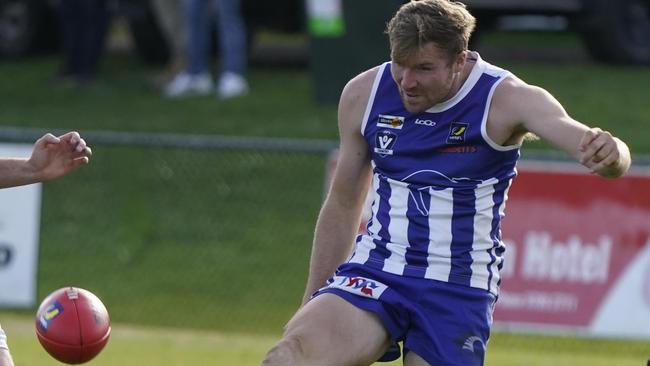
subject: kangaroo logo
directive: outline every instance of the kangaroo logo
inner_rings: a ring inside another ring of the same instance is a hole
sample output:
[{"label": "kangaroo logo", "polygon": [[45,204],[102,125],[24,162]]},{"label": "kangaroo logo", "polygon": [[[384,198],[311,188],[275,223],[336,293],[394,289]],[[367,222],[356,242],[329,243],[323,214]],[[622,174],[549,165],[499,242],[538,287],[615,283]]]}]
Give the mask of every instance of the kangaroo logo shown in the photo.
[{"label": "kangaroo logo", "polygon": [[428,185],[413,183],[409,184],[409,196],[416,208],[422,216],[429,216],[429,204],[432,191],[438,191],[450,188],[455,188],[470,185],[479,186],[483,181],[464,177],[455,178],[446,176],[445,174],[435,170],[421,170],[412,173],[400,180],[406,182],[410,181],[415,182],[438,182],[439,184]]}]

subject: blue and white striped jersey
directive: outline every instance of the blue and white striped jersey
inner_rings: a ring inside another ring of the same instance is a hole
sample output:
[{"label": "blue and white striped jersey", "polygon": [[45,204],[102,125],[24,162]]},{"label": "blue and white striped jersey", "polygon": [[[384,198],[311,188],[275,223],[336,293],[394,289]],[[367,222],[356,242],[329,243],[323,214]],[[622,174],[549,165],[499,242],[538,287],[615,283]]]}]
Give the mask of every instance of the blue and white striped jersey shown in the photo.
[{"label": "blue and white striped jersey", "polygon": [[500,223],[503,217],[508,188],[516,174],[516,163],[519,157],[519,145],[501,146],[490,140],[486,132],[486,123],[491,98],[495,87],[510,73],[485,62],[478,57],[469,77],[454,97],[422,113],[412,114],[405,109],[399,95],[398,88],[390,72],[390,62],[381,65],[373,85],[362,125],[362,132],[368,144],[372,158],[374,199],[372,205],[372,216],[367,227],[368,234],[358,235],[355,250],[348,262],[361,263],[393,274],[432,279],[485,289],[497,295],[505,247],[501,239]]}]

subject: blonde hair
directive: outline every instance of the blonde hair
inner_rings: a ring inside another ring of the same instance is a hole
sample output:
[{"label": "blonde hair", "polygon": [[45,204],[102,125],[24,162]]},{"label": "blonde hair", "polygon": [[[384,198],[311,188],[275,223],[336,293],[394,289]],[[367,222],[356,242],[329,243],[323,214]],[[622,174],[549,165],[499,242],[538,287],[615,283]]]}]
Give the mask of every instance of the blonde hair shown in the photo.
[{"label": "blonde hair", "polygon": [[386,31],[388,35],[391,49],[391,58],[397,61],[404,60],[414,55],[424,44],[432,42],[446,52],[451,62],[459,53],[467,49],[470,37],[475,27],[476,21],[463,4],[459,2],[448,0],[413,0],[401,6],[401,7],[389,22]]}]

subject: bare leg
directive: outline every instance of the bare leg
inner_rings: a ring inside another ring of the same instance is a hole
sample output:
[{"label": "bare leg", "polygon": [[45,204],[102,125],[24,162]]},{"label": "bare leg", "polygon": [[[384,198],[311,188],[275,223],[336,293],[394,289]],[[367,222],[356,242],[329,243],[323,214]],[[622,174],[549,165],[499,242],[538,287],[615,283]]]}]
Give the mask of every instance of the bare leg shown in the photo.
[{"label": "bare leg", "polygon": [[387,349],[389,345],[389,335],[380,320],[375,314],[358,308],[339,297],[332,294],[323,294],[313,299],[299,310],[287,325],[284,336],[277,345],[268,352],[261,366],[367,366],[375,362]]},{"label": "bare leg", "polygon": [[432,366],[414,352],[410,351],[405,355],[404,362],[404,366]]}]

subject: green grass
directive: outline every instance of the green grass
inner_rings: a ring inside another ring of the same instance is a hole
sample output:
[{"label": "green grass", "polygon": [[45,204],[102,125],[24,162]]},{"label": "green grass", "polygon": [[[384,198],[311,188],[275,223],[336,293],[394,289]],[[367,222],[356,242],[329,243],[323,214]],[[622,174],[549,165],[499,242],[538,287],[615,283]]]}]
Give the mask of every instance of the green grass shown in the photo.
[{"label": "green grass", "polygon": [[[190,330],[179,328],[139,327],[117,323],[113,325],[111,338],[106,348],[90,364],[109,366],[150,365],[172,366],[189,365],[208,365],[257,366],[270,348],[277,340],[277,336],[267,335]],[[491,339],[486,361],[486,365],[521,366],[545,366],[549,365],[572,366],[634,366],[643,365],[649,356],[648,343],[599,339],[595,340],[566,337],[528,336],[502,334],[496,333]],[[54,360],[42,349],[35,336],[31,319],[0,314],[3,318],[3,326],[10,336],[9,340],[14,358],[18,365],[27,366],[44,366],[61,364]],[[401,360],[388,363],[376,363],[375,366],[383,365],[394,366],[401,365]]]},{"label": "green grass", "polygon": [[[44,194],[39,278],[41,298],[49,290],[71,284],[96,290],[118,321],[233,330],[272,331],[281,327],[295,309],[304,285],[313,226],[322,196],[324,157],[310,155],[302,156],[283,153],[227,152],[97,147],[92,165],[75,176],[47,185]],[[73,200],[80,204],[60,206],[60,197],[70,196],[69,192],[75,192]],[[294,170],[306,173],[299,182],[294,179]],[[179,308],[192,314],[188,319],[178,315]]]},{"label": "green grass", "polygon": [[50,78],[57,68],[58,60],[54,57],[39,58],[12,62],[0,60],[0,75],[11,75],[11,82],[0,84],[0,93],[3,97],[0,118],[1,125],[47,128],[59,128],[85,130],[105,130],[246,135],[286,137],[336,138],[336,113],[333,107],[319,107],[312,103],[310,77],[304,70],[284,69],[253,69],[250,73],[251,94],[245,98],[222,102],[213,97],[193,98],[182,100],[166,100],[149,85],[156,71],[126,56],[113,56],[106,59],[101,75],[96,83],[86,88],[72,88],[52,82]]},{"label": "green grass", "polygon": [[[98,130],[138,131],[337,139],[335,106],[319,106],[314,101],[309,70],[295,69],[252,69],[250,75],[252,91],[249,97],[222,103],[211,97],[172,101],[164,99],[148,85],[155,71],[130,58],[114,56],[105,61],[103,71],[97,84],[85,89],[70,89],[48,82],[50,75],[55,72],[58,60],[52,57],[15,62],[0,61],[0,75],[11,75],[11,82],[0,84],[0,93],[3,97],[0,119],[2,125],[30,127],[76,129],[83,131]],[[635,154],[650,154],[650,141],[640,129],[650,118],[650,111],[647,107],[646,89],[650,79],[650,67],[627,67],[586,63],[567,64],[500,62],[500,66],[506,67],[529,83],[542,86],[555,95],[573,117],[588,124],[600,126],[613,132],[628,142]],[[548,148],[533,144],[532,148]]]}]

